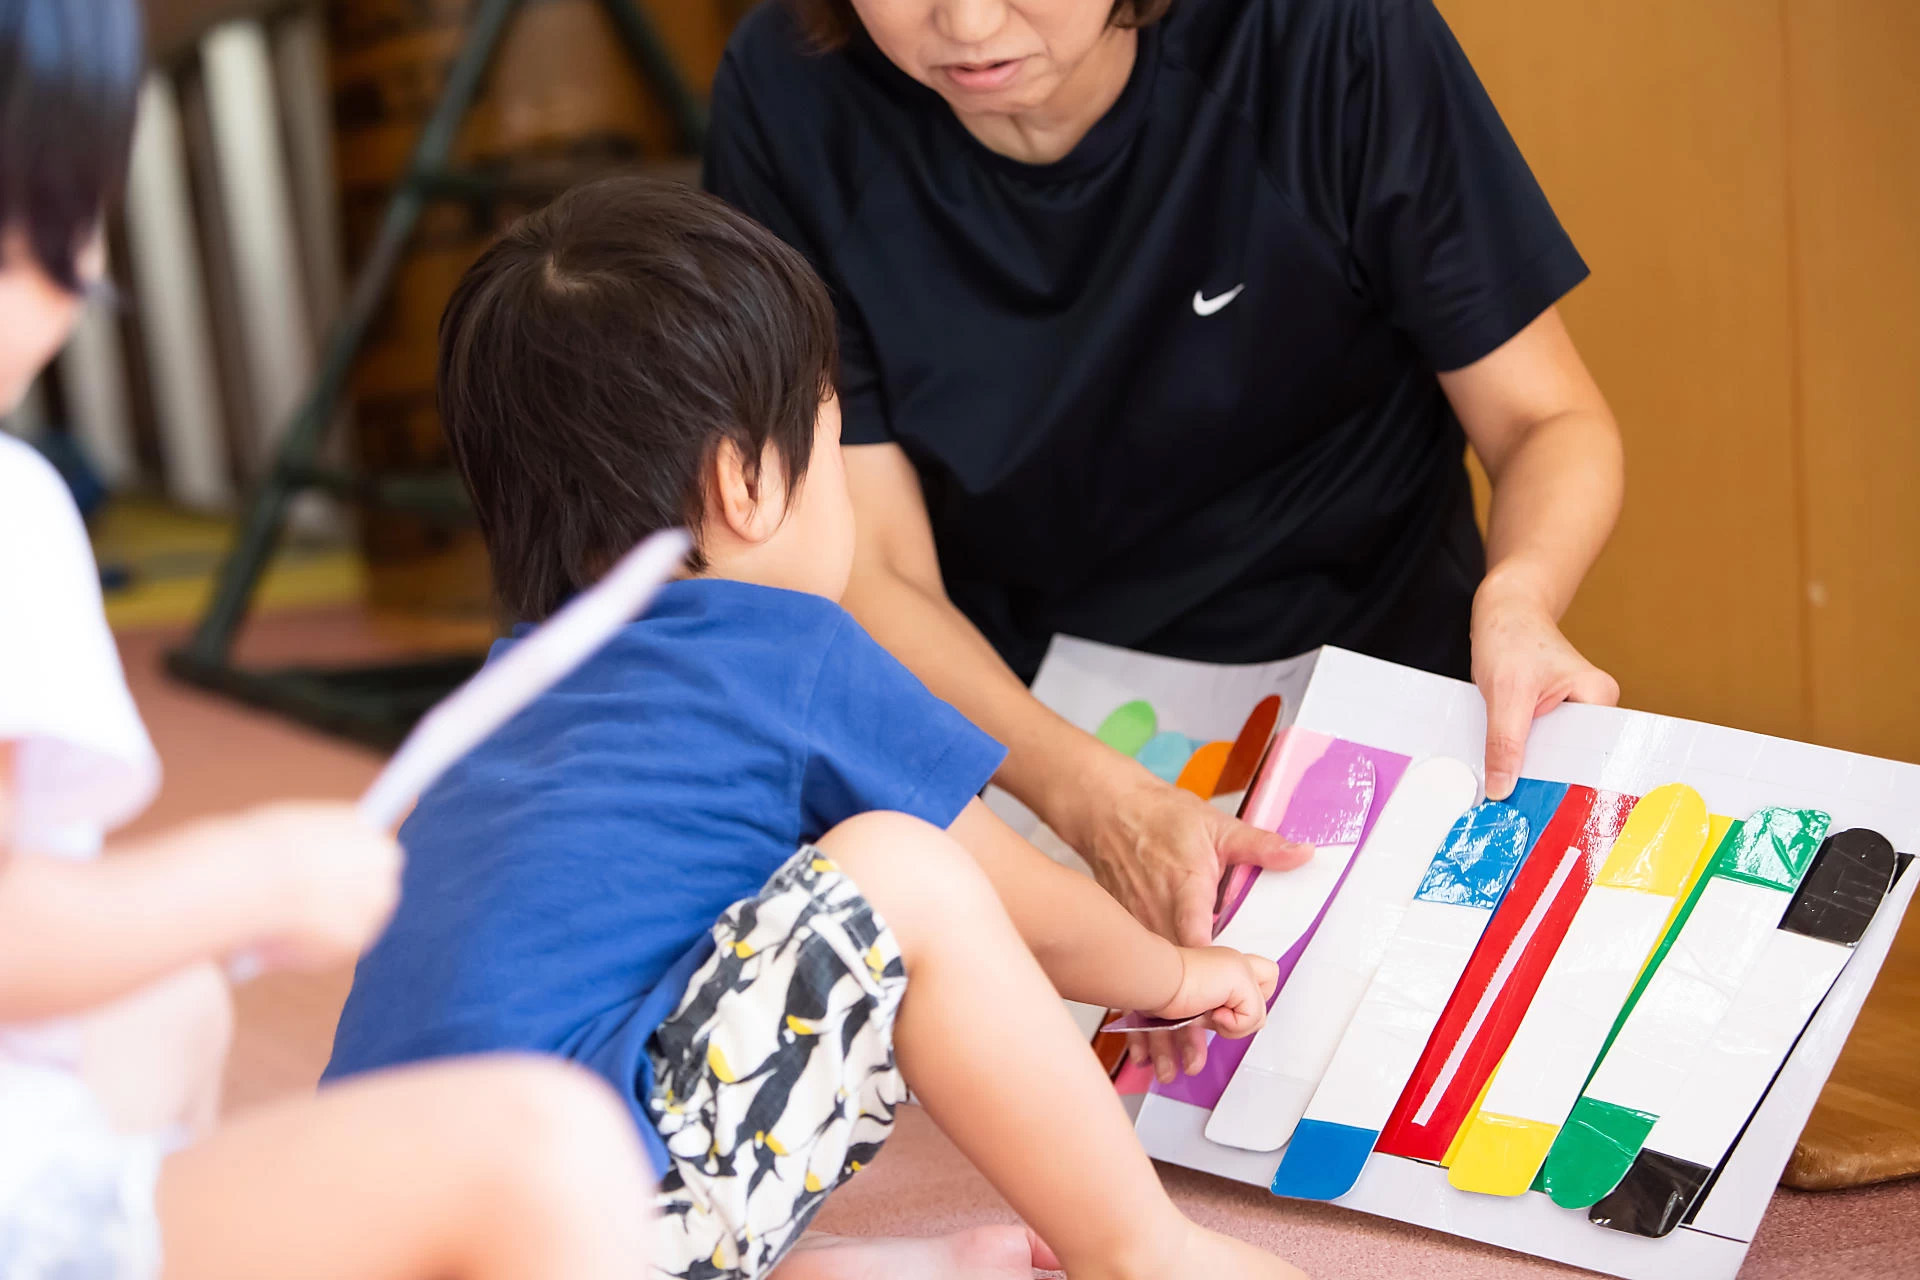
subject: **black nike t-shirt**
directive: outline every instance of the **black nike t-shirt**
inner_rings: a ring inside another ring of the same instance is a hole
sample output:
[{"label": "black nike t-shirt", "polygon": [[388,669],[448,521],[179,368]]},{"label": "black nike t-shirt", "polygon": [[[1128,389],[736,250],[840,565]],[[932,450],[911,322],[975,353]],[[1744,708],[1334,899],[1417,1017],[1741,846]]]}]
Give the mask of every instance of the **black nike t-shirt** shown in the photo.
[{"label": "black nike t-shirt", "polygon": [[1056,631],[1179,657],[1228,662],[1277,659],[1327,642],[1456,676],[1467,674],[1470,600],[1485,567],[1464,467],[1464,435],[1434,376],[1490,354],[1586,276],[1585,268],[1432,0],[1176,0],[1164,21],[1141,32],[1131,78],[1114,106],[1063,160],[1030,166],[989,151],[936,95],[892,66],[863,35],[837,53],[810,53],[778,0],[752,13],[733,37],[715,82],[705,183],[806,254],[830,286],[839,312],[844,441],[899,444],[920,473],[947,591],[1019,674],[1030,679]]}]

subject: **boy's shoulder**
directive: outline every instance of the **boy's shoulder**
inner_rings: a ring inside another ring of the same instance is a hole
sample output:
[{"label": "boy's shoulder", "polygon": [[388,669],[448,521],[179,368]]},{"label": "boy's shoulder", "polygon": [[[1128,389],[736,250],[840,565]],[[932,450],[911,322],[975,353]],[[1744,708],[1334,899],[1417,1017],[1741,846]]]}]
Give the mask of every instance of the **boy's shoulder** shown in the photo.
[{"label": "boy's shoulder", "polygon": [[858,626],[839,603],[818,595],[730,579],[696,578],[668,583],[645,615],[630,626],[625,635],[647,644],[686,647],[707,653],[715,644],[728,651],[737,646],[766,651],[769,662],[804,661],[830,647],[844,628]]},{"label": "boy's shoulder", "polygon": [[[745,723],[769,726],[751,715],[772,716],[779,725],[803,714],[817,681],[851,662],[857,667],[892,661],[837,602],[815,595],[728,579],[694,578],[667,583],[643,615],[628,624],[566,681],[537,700],[523,721],[531,732],[550,733],[562,728],[584,732],[591,722],[610,721],[612,730],[674,721],[730,719],[729,710],[751,714]],[[498,644],[490,658],[497,660],[525,634]]]},{"label": "boy's shoulder", "polygon": [[[696,578],[669,583],[646,611],[564,684],[541,699],[522,723],[530,738],[502,745],[511,755],[554,759],[554,752],[528,752],[544,735],[565,734],[580,742],[638,734],[653,741],[698,739],[718,749],[721,739],[749,738],[784,743],[787,749],[809,751],[851,735],[876,746],[945,726],[954,713],[836,601],[819,595],[728,579]],[[652,731],[671,723],[673,731],[655,739]]]},{"label": "boy's shoulder", "polygon": [[901,714],[920,714],[927,704],[944,705],[838,602],[815,594],[722,579],[698,579],[669,585],[645,618],[629,629],[627,646],[612,646],[611,661],[630,670],[644,668],[670,679],[689,667],[706,669],[718,677],[713,687],[735,696],[746,695],[777,703],[791,699],[787,709],[805,723],[817,702],[832,702],[848,687],[888,696]]}]

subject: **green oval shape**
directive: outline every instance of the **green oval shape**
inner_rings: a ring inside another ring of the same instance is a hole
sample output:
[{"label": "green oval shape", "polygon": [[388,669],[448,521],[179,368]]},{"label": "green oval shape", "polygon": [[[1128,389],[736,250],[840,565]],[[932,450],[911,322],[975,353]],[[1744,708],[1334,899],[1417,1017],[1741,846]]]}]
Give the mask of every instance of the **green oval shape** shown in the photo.
[{"label": "green oval shape", "polygon": [[1116,708],[1099,727],[1095,736],[1102,742],[1129,757],[1135,756],[1157,732],[1157,716],[1151,704],[1143,700],[1134,700]]}]

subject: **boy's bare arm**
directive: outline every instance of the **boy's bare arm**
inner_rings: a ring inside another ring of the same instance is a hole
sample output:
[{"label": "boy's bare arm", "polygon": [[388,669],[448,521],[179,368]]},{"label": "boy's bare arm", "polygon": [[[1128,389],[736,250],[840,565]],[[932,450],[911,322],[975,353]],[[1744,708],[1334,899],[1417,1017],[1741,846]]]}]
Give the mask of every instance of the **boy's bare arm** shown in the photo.
[{"label": "boy's bare arm", "polygon": [[1095,882],[1048,859],[975,798],[948,829],[984,869],[1018,930],[1059,992],[1067,998],[1110,1007],[1156,1012],[1178,1009],[1177,1017],[1205,1011],[1201,1007],[1182,1008],[1229,980],[1218,970],[1234,968],[1219,949],[1181,949],[1146,929]]}]

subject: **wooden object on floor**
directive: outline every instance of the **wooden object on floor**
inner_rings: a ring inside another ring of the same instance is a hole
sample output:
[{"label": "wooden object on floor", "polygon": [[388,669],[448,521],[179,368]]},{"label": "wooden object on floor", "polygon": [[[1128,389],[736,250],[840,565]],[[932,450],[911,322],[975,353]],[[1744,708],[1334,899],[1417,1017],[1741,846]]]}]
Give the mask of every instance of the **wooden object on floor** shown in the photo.
[{"label": "wooden object on floor", "polygon": [[[1850,1038],[1803,1133],[1782,1179],[1784,1185],[1805,1190],[1830,1190],[1920,1175],[1920,984],[1920,913],[1910,913],[1856,1022]],[[1905,874],[1920,874],[1920,866],[1910,866]]]}]

